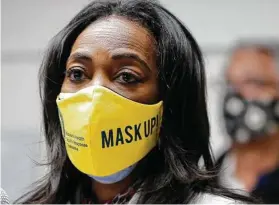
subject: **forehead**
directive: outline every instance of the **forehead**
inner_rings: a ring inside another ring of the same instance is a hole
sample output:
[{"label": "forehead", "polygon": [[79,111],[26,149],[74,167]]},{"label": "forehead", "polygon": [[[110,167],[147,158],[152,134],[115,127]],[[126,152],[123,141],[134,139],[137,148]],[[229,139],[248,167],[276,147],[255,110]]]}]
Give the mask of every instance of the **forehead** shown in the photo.
[{"label": "forehead", "polygon": [[247,48],[243,48],[235,51],[231,57],[227,75],[230,82],[234,83],[238,81],[244,81],[247,79],[256,79],[270,81],[277,81],[278,75],[276,60],[272,54],[265,49]]},{"label": "forehead", "polygon": [[125,48],[131,49],[144,55],[148,55],[155,50],[155,41],[152,35],[144,28],[138,24],[122,17],[114,16],[111,16],[98,20],[90,25],[79,35],[74,44],[72,50],[80,49],[92,52],[96,49],[104,49],[108,51]]}]

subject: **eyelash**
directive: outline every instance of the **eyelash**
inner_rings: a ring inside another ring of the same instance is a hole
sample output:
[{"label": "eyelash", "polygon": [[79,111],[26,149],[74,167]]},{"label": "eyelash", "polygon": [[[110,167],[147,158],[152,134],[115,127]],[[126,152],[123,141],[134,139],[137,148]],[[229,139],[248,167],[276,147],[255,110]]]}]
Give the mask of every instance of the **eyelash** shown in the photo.
[{"label": "eyelash", "polygon": [[[70,81],[76,84],[82,83],[87,77],[83,68],[77,66],[71,68],[66,71],[65,72],[67,79],[68,77]],[[115,80],[119,83],[124,84],[131,84],[129,85],[136,84],[142,82],[142,79],[134,74],[133,72],[129,71],[125,70],[127,71],[123,71],[116,75],[117,76],[113,79]],[[74,76],[74,74],[78,74],[81,75],[80,79],[74,79],[78,76]],[[81,72],[79,73],[74,73],[76,72]],[[125,77],[126,79],[126,80],[124,79]]]},{"label": "eyelash", "polygon": [[[70,79],[71,82],[76,83],[81,83],[88,77],[85,74],[85,72],[83,68],[79,67],[75,66],[77,67],[73,67],[67,70],[66,73],[66,77]],[[79,72],[81,73],[78,73],[82,75],[83,76],[79,78],[81,79],[76,80],[78,79],[73,79],[77,76],[74,76],[74,74],[78,74],[74,72]]]},{"label": "eyelash", "polygon": [[[129,71],[123,71],[121,72],[115,77],[116,81],[122,84],[136,84],[142,82],[142,79],[134,74],[133,72]],[[123,79],[128,77],[129,78],[130,78],[130,80],[128,79],[129,80],[125,79],[127,80]],[[131,79],[132,78],[132,81]]]}]

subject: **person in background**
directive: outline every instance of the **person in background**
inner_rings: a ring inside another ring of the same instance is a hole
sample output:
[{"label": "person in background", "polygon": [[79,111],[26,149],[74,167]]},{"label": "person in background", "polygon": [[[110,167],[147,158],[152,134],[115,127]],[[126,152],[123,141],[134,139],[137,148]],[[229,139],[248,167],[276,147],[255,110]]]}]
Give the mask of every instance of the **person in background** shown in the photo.
[{"label": "person in background", "polygon": [[264,203],[279,203],[279,100],[279,63],[278,59],[279,44],[262,42],[263,43],[256,43],[244,42],[235,47],[233,51],[226,71],[227,87],[223,103],[223,114],[226,130],[233,143],[230,149],[218,160],[222,170],[219,177],[220,183],[230,188],[243,189],[255,196],[261,198]]}]

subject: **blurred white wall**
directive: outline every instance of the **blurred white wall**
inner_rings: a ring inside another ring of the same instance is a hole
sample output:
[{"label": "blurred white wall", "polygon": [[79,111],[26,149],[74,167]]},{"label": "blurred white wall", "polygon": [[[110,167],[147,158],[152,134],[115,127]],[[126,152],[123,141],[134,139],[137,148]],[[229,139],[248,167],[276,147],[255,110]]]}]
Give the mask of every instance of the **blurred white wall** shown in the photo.
[{"label": "blurred white wall", "polygon": [[[39,143],[41,139],[40,134],[40,102],[38,96],[38,85],[37,74],[43,52],[52,36],[53,36],[90,0],[2,0],[1,16],[2,42],[1,95],[2,100],[1,143],[2,186],[7,192],[12,200],[19,196],[29,184],[41,174],[41,169],[35,169],[31,159],[38,159],[40,155]],[[278,10],[279,6],[279,0],[236,0],[232,1],[226,0],[160,0],[163,4],[182,20],[192,32],[205,52],[206,66],[209,85],[208,93],[209,97],[208,102],[212,133],[212,141],[214,154],[218,156],[229,144],[224,133],[221,132],[222,124],[218,116],[220,92],[222,92],[222,85],[218,83],[220,80],[222,67],[226,58],[226,49],[234,40],[240,37],[279,37],[279,28],[278,24],[279,14]]]}]

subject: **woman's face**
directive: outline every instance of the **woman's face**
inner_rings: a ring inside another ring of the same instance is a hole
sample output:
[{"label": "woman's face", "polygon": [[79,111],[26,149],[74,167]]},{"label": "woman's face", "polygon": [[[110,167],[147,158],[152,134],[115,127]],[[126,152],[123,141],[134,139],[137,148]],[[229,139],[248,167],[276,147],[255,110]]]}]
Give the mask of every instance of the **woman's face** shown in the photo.
[{"label": "woman's face", "polygon": [[66,73],[61,92],[76,92],[86,87],[96,85],[104,86],[125,97],[134,101],[146,104],[151,104],[158,101],[158,85],[157,81],[158,71],[156,65],[155,41],[152,35],[144,28],[133,22],[123,18],[114,16],[112,16],[99,20],[93,23],[84,30],[77,38],[74,43],[69,57],[66,64]]}]

